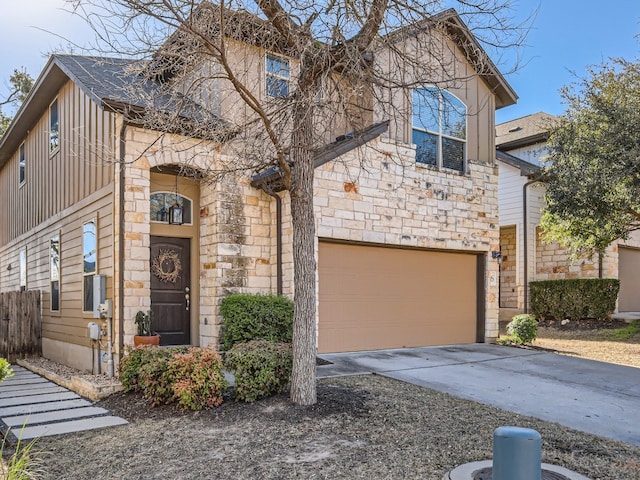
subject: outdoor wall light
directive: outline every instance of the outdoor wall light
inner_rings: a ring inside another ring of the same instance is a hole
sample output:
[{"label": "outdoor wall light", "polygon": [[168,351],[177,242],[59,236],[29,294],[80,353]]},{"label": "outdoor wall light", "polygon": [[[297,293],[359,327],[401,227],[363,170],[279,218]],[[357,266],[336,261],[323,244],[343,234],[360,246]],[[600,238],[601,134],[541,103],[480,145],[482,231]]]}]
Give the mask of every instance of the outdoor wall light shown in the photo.
[{"label": "outdoor wall light", "polygon": [[491,255],[493,259],[497,259],[500,262],[502,258],[502,252],[500,251],[493,251],[492,250]]},{"label": "outdoor wall light", "polygon": [[169,208],[169,224],[179,225],[183,225],[183,210],[181,206],[177,203]]}]

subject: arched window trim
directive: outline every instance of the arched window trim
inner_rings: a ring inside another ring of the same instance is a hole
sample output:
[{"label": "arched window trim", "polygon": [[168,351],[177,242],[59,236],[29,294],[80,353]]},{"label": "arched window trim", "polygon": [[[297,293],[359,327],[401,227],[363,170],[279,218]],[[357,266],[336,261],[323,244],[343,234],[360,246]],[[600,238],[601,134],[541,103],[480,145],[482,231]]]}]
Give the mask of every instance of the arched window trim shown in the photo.
[{"label": "arched window trim", "polygon": [[[193,208],[194,203],[192,198],[182,194],[178,193],[176,195],[175,191],[160,190],[151,192],[151,196],[159,194],[165,194],[173,198],[178,197],[185,200],[189,201],[191,206],[190,211],[190,217],[188,222],[184,221],[183,225],[193,225],[193,219],[194,215]],[[164,225],[169,224],[168,219],[166,221],[151,220],[150,219],[151,223],[160,224]],[[151,197],[150,202],[151,204]]]}]

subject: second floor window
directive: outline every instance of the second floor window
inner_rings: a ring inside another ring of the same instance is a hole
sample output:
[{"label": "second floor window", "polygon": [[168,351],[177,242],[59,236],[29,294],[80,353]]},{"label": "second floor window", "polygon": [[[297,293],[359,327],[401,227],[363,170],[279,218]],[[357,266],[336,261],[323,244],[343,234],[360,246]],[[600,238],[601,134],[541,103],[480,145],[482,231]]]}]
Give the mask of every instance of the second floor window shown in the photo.
[{"label": "second floor window", "polygon": [[24,183],[26,179],[26,165],[25,150],[25,146],[26,145],[22,144],[19,149],[19,183],[20,185]]},{"label": "second floor window", "polygon": [[266,91],[269,96],[276,97],[283,97],[288,95],[289,93],[290,68],[288,59],[267,53],[266,58]]},{"label": "second floor window", "polygon": [[58,103],[57,99],[49,106],[49,117],[50,123],[49,127],[50,147],[50,151],[51,153],[57,150],[59,146],[59,120]]},{"label": "second floor window", "polygon": [[413,118],[412,141],[416,146],[416,161],[420,163],[455,170],[461,172],[465,172],[466,148],[466,106],[459,99],[449,92],[435,87],[418,88],[413,90]]}]

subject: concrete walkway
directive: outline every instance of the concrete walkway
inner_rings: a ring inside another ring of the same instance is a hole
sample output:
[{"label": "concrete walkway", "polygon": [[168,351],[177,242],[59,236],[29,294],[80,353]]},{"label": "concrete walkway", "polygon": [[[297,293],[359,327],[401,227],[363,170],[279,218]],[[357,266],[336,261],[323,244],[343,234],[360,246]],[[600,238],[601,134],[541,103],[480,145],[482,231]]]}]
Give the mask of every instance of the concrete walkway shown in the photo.
[{"label": "concrete walkway", "polygon": [[109,414],[107,410],[97,407],[77,394],[46,379],[20,366],[12,366],[14,376],[0,383],[0,426],[4,434],[10,429],[10,435],[26,440],[42,437],[128,424],[126,420]]},{"label": "concrete walkway", "polygon": [[317,367],[318,378],[346,375],[374,373],[494,406],[509,411],[559,423],[574,429],[634,444],[640,446],[640,373],[640,369],[531,350],[484,344],[460,345],[318,355],[333,364]]}]

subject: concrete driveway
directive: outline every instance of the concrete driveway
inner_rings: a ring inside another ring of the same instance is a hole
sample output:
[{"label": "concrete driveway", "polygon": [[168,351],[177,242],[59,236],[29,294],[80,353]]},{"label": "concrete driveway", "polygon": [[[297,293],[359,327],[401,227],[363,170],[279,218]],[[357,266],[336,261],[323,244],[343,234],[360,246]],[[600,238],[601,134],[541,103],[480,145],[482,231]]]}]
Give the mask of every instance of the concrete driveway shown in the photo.
[{"label": "concrete driveway", "polygon": [[506,410],[558,423],[581,431],[640,445],[640,369],[524,349],[484,344],[450,346],[329,354],[322,354],[318,357],[333,363],[317,368],[319,378],[347,375],[374,373],[494,406]]}]

